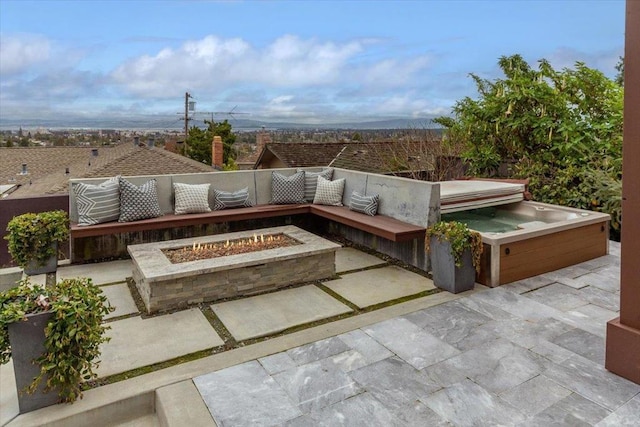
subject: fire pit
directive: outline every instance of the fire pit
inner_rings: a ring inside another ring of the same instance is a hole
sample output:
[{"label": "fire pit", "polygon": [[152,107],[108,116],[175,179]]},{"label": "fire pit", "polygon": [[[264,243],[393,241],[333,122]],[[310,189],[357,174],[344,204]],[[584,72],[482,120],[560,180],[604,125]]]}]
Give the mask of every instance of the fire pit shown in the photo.
[{"label": "fire pit", "polygon": [[[284,226],[251,231],[224,234],[128,246],[128,250],[133,262],[133,279],[149,313],[180,308],[192,304],[239,296],[246,296],[295,284],[327,278],[335,275],[335,251],[341,246],[293,226]],[[190,253],[195,248],[202,248],[194,252],[210,253],[213,257],[198,259],[199,255]],[[168,258],[166,254],[181,254],[174,263]],[[278,242],[271,245],[263,245],[270,240]]]}]

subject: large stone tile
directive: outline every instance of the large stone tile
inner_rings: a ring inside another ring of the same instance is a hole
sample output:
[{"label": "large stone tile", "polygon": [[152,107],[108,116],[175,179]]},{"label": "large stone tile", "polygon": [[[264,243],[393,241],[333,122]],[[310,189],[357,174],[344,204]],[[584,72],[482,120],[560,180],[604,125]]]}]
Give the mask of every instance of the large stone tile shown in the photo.
[{"label": "large stone tile", "polygon": [[109,319],[131,314],[138,313],[138,309],[134,301],[128,286],[125,282],[120,284],[104,286],[100,288],[112,307],[116,307],[114,311],[105,316],[105,319]]},{"label": "large stone tile", "polygon": [[343,341],[336,337],[332,337],[291,349],[286,352],[289,357],[298,365],[301,365],[327,358],[344,352],[350,350],[350,349]]},{"label": "large stone tile", "polygon": [[469,378],[490,392],[498,394],[511,389],[529,380],[544,371],[546,360],[540,356],[504,339],[498,339],[426,368],[427,372],[431,378],[437,381],[444,386],[449,386]]},{"label": "large stone tile", "polygon": [[97,285],[125,282],[127,278],[132,276],[132,260],[123,260],[99,263],[80,264],[76,264],[62,267],[57,269],[57,275],[58,281],[65,278],[90,277],[93,283]]},{"label": "large stone tile", "polygon": [[541,340],[538,344],[528,350],[542,356],[554,363],[559,363],[570,358],[576,354],[574,352],[564,348],[552,343],[545,340]]},{"label": "large stone tile", "polygon": [[522,294],[548,285],[555,282],[554,278],[547,277],[543,275],[535,276],[513,282],[503,285],[504,289],[518,294]]},{"label": "large stone tile", "polygon": [[597,424],[596,427],[619,427],[623,426],[636,427],[640,424],[640,394],[639,394],[616,410]]},{"label": "large stone tile", "polygon": [[294,360],[285,352],[281,352],[268,356],[258,359],[258,360],[265,370],[270,374],[272,374],[286,370],[297,366]]},{"label": "large stone tile", "polygon": [[332,405],[299,417],[285,424],[288,427],[330,427],[347,426],[351,427],[392,426],[402,427],[408,425],[396,418],[392,412],[368,393],[362,393],[344,400],[342,400]]},{"label": "large stone tile", "polygon": [[601,365],[604,365],[605,359],[605,341],[603,337],[595,335],[581,329],[574,329],[558,336],[551,340],[553,343],[582,356],[592,361]]},{"label": "large stone tile", "polygon": [[607,371],[601,366],[578,355],[576,355],[558,364],[550,364],[543,374],[561,385],[610,410],[615,410],[640,392],[640,386]]},{"label": "large stone tile", "polygon": [[273,375],[274,379],[296,404],[303,413],[308,413],[322,408],[343,400],[362,392],[361,388],[344,372],[327,358],[319,361],[310,363],[286,370]]},{"label": "large stone tile", "polygon": [[467,379],[434,393],[423,400],[430,408],[442,418],[457,426],[517,425],[525,421],[525,416],[518,410],[477,384],[468,379]]},{"label": "large stone tile", "polygon": [[581,297],[590,303],[614,312],[619,312],[620,308],[620,297],[619,293],[606,291],[592,286],[587,286],[579,290]]},{"label": "large stone tile", "polygon": [[454,356],[460,353],[460,351],[423,330],[419,327],[408,320],[403,318],[396,318],[378,323],[362,329],[365,332],[397,355],[416,368],[420,369]]},{"label": "large stone tile", "polygon": [[346,271],[357,270],[387,263],[385,261],[377,257],[355,249],[347,247],[343,247],[336,251],[335,255],[336,273],[342,273]]},{"label": "large stone tile", "polygon": [[99,376],[103,377],[164,361],[199,351],[219,346],[224,343],[201,312],[195,308],[174,313],[143,319],[139,317],[134,317],[116,321],[109,324],[111,328],[106,334],[112,339],[101,346],[101,362],[99,367],[96,371]]},{"label": "large stone tile", "polygon": [[550,318],[543,318],[536,321],[532,321],[515,318],[513,319],[492,321],[478,326],[473,332],[466,343],[474,343],[474,339],[478,343],[488,342],[488,338],[492,336],[506,339],[524,348],[532,348],[545,342],[574,328],[566,323]]},{"label": "large stone tile", "polygon": [[404,317],[421,327],[426,331],[438,338],[463,351],[474,347],[491,340],[498,338],[498,335],[487,329],[480,329],[480,326],[492,321],[492,319],[476,311],[469,308],[457,300],[456,300],[418,311],[404,316]]},{"label": "large stone tile", "polygon": [[606,337],[606,324],[608,321],[618,317],[618,313],[593,304],[589,304],[567,312],[566,313],[556,314],[554,317],[564,322],[602,337]]},{"label": "large stone tile", "polygon": [[555,283],[526,294],[526,297],[541,303],[555,308],[562,311],[566,311],[574,309],[587,304],[589,302],[582,298],[580,292],[570,287],[557,283]]},{"label": "large stone tile", "polygon": [[481,301],[495,306],[511,314],[516,317],[529,321],[536,321],[545,318],[552,317],[558,311],[548,306],[502,288],[503,287],[497,287],[468,296],[472,300]]},{"label": "large stone tile", "polygon": [[592,426],[607,416],[611,412],[603,407],[575,393],[573,393],[541,412],[531,420],[530,426],[571,425],[579,425]]},{"label": "large stone tile", "polygon": [[341,279],[332,280],[324,283],[330,289],[360,308],[371,306],[436,288],[432,281],[425,277],[396,266],[389,266],[381,268],[343,275]]},{"label": "large stone tile", "polygon": [[430,379],[425,372],[416,369],[399,358],[391,357],[351,372],[350,376],[365,390],[373,395],[389,409],[396,410],[417,400],[422,397],[426,397],[433,392],[443,388],[438,384]]},{"label": "large stone tile", "polygon": [[361,330],[357,329],[338,336],[339,339],[352,349],[356,350],[365,360],[369,364],[391,357],[394,354],[385,347]]},{"label": "large stone tile", "polygon": [[194,382],[214,419],[218,426],[276,426],[303,414],[276,381],[270,377],[257,361],[251,361],[194,378]]},{"label": "large stone tile", "polygon": [[517,317],[501,309],[495,305],[489,303],[482,300],[474,299],[468,297],[464,297],[457,300],[466,307],[471,309],[485,316],[494,320],[503,320],[516,319]]},{"label": "large stone tile", "polygon": [[576,280],[586,285],[595,287],[610,292],[618,292],[620,289],[620,281],[619,277],[610,277],[612,276],[600,273],[590,273],[585,275],[581,276]]},{"label": "large stone tile", "polygon": [[559,385],[542,375],[538,375],[530,380],[501,394],[500,397],[527,415],[532,416],[542,411],[570,395],[571,391]]},{"label": "large stone tile", "polygon": [[301,287],[283,290],[277,292],[215,304],[210,307],[237,341],[270,335],[292,327],[353,311],[315,286],[309,285]]},{"label": "large stone tile", "polygon": [[403,427],[450,427],[453,425],[443,419],[424,403],[420,401],[416,401],[392,411],[401,422]]}]

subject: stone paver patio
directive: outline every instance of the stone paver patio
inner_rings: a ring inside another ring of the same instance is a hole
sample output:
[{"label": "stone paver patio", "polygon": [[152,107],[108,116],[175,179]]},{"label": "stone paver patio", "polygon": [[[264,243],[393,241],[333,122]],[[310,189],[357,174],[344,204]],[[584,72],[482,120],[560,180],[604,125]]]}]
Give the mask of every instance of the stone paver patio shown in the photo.
[{"label": "stone paver patio", "polygon": [[[610,255],[578,265],[492,289],[479,286],[475,291],[457,295],[440,294],[348,319],[247,346],[253,357],[232,351],[85,392],[84,402],[47,408],[41,412],[54,419],[56,412],[78,409],[119,390],[131,390],[148,384],[160,396],[166,393],[181,418],[200,413],[199,425],[242,426],[271,425],[306,426],[509,425],[589,425],[606,426],[637,425],[640,418],[640,386],[606,371],[603,366],[606,321],[617,316],[619,299],[619,244],[612,241]],[[198,308],[143,319],[129,299],[124,281],[130,268],[125,262],[59,268],[59,275],[89,275],[105,286],[106,295],[118,306],[117,316],[110,322],[114,339],[104,346],[100,377],[209,348],[219,348],[224,342]],[[357,308],[419,292],[432,286],[426,278],[388,266],[376,257],[347,248],[337,253],[342,279],[323,283]],[[324,313],[318,298],[331,306],[349,308],[314,285],[213,305],[213,310],[237,341],[259,334],[243,330],[242,324],[274,323],[281,330],[307,321],[288,317],[293,312]],[[11,367],[0,366],[0,425],[19,426],[41,422],[37,412],[11,420],[17,414]],[[283,298],[277,306],[270,301],[284,291],[309,292],[309,297]],[[144,415],[134,425],[157,425],[154,416]],[[253,308],[218,310],[214,307],[232,307],[243,300]],[[385,294],[377,291],[385,287],[402,290]],[[253,310],[259,317],[246,319]],[[186,401],[170,392],[184,394]],[[426,302],[442,297],[434,305]],[[308,341],[305,336],[320,337]]]}]

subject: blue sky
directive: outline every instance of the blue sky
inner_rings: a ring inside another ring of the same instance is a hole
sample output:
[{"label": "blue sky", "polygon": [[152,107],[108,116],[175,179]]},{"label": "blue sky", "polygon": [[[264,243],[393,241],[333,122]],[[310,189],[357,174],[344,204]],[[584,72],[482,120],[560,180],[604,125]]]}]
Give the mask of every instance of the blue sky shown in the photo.
[{"label": "blue sky", "polygon": [[468,74],[472,72],[487,78],[499,78],[498,57],[518,53],[532,64],[545,57],[557,68],[570,67],[579,60],[613,78],[615,65],[624,48],[624,0],[579,0],[375,1],[154,1],[116,0],[106,1],[0,0],[0,122],[4,119],[62,118],[71,122],[76,118],[149,116],[149,122],[183,111],[185,91],[194,95],[197,112],[237,110],[254,119],[316,123],[372,120],[386,118],[425,118],[449,113],[455,101],[467,96],[476,97],[475,87]]}]

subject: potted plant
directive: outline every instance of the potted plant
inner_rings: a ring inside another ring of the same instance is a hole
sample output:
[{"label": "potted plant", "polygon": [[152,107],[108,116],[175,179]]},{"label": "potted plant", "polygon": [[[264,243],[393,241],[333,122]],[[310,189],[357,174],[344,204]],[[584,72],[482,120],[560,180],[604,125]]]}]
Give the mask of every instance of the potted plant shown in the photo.
[{"label": "potted plant", "polygon": [[49,273],[56,272],[57,266],[58,244],[67,240],[69,235],[69,219],[67,213],[60,210],[37,213],[27,213],[16,216],[9,221],[7,228],[8,234],[5,238],[8,242],[8,250],[14,261],[25,270],[26,275]]},{"label": "potted plant", "polygon": [[100,288],[92,284],[89,278],[63,279],[49,288],[30,284],[28,279],[21,281],[19,285],[0,294],[0,364],[8,363],[11,357],[14,367],[20,412],[27,412],[59,402],[72,402],[82,395],[81,389],[83,381],[93,379],[97,376],[92,370],[98,363],[93,361],[100,355],[100,344],[110,340],[103,335],[109,327],[102,324],[104,316],[113,310]]},{"label": "potted plant", "polygon": [[473,289],[475,281],[476,272],[480,272],[480,261],[483,248],[480,233],[469,229],[465,224],[455,221],[441,221],[427,228],[425,242],[425,249],[431,256],[431,262],[434,284],[438,287],[453,293],[457,293]]}]

